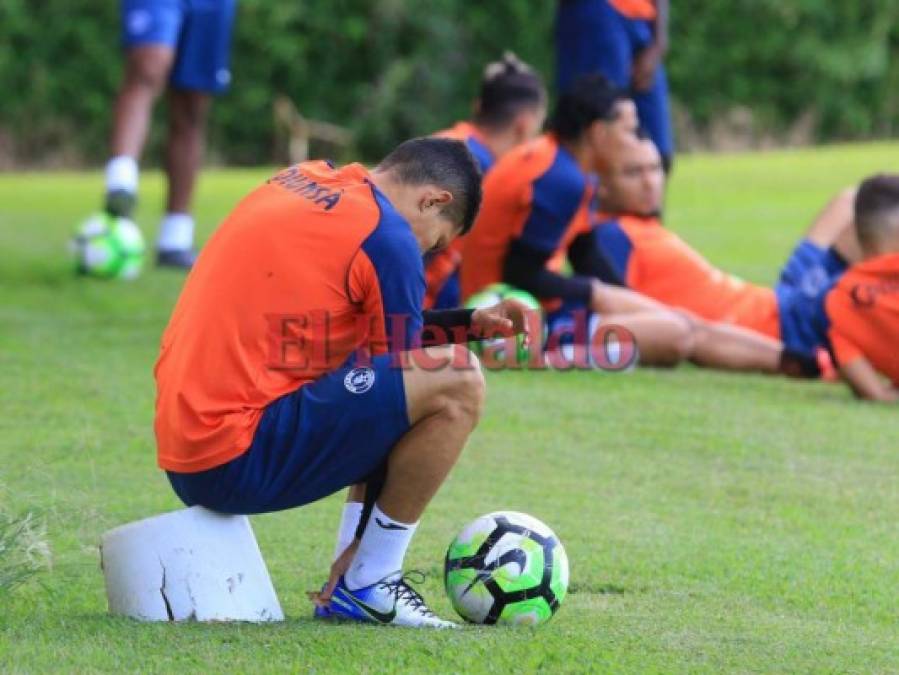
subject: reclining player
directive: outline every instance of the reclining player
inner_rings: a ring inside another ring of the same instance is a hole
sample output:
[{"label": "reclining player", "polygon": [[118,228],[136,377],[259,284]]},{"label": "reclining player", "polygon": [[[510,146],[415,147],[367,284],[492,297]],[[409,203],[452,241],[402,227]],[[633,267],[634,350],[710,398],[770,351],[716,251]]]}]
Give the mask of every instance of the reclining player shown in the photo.
[{"label": "reclining player", "polygon": [[[545,303],[551,335],[571,324],[574,313],[595,313],[594,328],[620,324],[634,334],[642,363],[649,365],[671,365],[688,358],[702,365],[732,369],[782,372],[782,348],[778,341],[738,328],[706,322],[683,312],[674,312],[646,296],[600,281],[613,275],[593,242],[589,212],[595,184],[592,172],[605,170],[617,147],[635,143],[637,122],[634,104],[600,76],[584,76],[560,99],[549,133],[515,149],[499,160],[484,181],[484,204],[472,232],[465,238],[461,277],[464,298],[494,282],[503,281],[530,292]],[[570,278],[559,273],[567,254],[577,274]]]},{"label": "reclining player", "polygon": [[[458,139],[465,142],[479,163],[482,173],[486,174],[496,161],[511,149],[536,136],[541,129],[546,115],[547,96],[541,76],[511,53],[506,53],[502,60],[488,65],[485,69],[479,97],[475,103],[473,120],[459,122],[449,129],[439,132],[434,136]],[[426,289],[424,308],[441,309],[461,305],[458,272],[461,261],[463,238],[458,238],[444,250],[429,254],[425,259]]]},{"label": "reclining player", "polygon": [[889,402],[899,401],[899,287],[899,174],[872,176],[860,185],[854,202],[854,221],[863,259],[849,268],[824,297],[826,333],[840,373],[859,397],[869,400]]},{"label": "reclining player", "polygon": [[[357,163],[338,170],[325,162],[307,162],[283,171],[242,200],[210,239],[187,280],[164,335],[156,368],[157,400],[155,423],[159,462],[182,501],[221,512],[250,514],[288,509],[315,501],[348,486],[354,486],[340,526],[341,554],[318,601],[325,615],[353,620],[416,626],[448,626],[431,612],[401,573],[404,556],[422,513],[456,461],[480,414],[485,386],[476,360],[459,344],[418,349],[422,324],[463,329],[520,331],[525,323],[519,306],[509,302],[481,311],[420,312],[423,293],[422,252],[446,245],[472,225],[481,199],[480,173],[470,152],[458,141],[431,138],[408,141],[394,150],[370,173]],[[363,497],[371,517],[363,517]]]},{"label": "reclining player", "polygon": [[860,255],[852,226],[852,202],[855,190],[846,190],[829,203],[815,221],[786,264],[778,284],[774,289],[745,282],[716,268],[674,233],[662,226],[660,213],[665,179],[659,154],[651,140],[643,139],[636,143],[616,146],[610,161],[600,172],[599,198],[601,210],[595,236],[602,255],[612,269],[614,281],[670,306],[685,309],[706,320],[734,324],[783,341],[786,348],[811,359],[823,344],[808,340],[814,331],[803,305],[811,303],[845,271],[847,263]]}]

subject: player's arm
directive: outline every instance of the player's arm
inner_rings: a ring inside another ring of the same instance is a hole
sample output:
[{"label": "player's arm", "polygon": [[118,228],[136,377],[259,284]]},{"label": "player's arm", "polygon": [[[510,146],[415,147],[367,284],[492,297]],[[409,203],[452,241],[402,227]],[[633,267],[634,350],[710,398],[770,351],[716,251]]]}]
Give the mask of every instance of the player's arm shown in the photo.
[{"label": "player's arm", "polygon": [[669,0],[656,0],[656,18],[654,24],[654,43],[660,50],[662,58],[667,53],[669,41]]},{"label": "player's arm", "polygon": [[468,309],[427,310],[423,313],[424,321],[424,332],[429,346],[438,344],[459,343],[501,335],[508,336],[526,332],[528,307],[513,299],[506,299],[491,308]]},{"label": "player's arm", "polygon": [[621,286],[625,285],[624,280],[616,271],[602,252],[596,240],[596,230],[592,229],[587,232],[579,235],[569,244],[568,258],[576,275],[596,278],[604,282]]},{"label": "player's arm", "polygon": [[578,276],[567,277],[547,269],[546,264],[552,255],[519,239],[512,242],[504,261],[503,277],[506,282],[524,290],[539,298],[557,298],[589,304],[593,293],[593,279]]},{"label": "player's arm", "polygon": [[899,402],[899,390],[887,383],[864,356],[859,356],[840,368],[841,374],[858,397],[867,400],[883,402]]},{"label": "player's arm", "polygon": [[637,54],[634,58],[632,70],[632,84],[634,89],[639,92],[644,92],[651,89],[655,80],[656,70],[663,61],[668,48],[668,35],[669,0],[656,0],[656,18],[653,25],[654,37],[653,42]]}]

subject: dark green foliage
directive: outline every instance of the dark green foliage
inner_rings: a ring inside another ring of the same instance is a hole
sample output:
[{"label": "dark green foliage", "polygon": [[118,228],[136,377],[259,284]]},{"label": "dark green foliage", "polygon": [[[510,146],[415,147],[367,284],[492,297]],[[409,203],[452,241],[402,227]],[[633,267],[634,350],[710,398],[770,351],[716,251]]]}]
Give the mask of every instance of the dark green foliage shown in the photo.
[{"label": "dark green foliage", "polygon": [[[299,0],[292,2],[241,0],[234,47],[234,89],[215,105],[211,129],[213,156],[223,161],[250,164],[272,161],[274,136],[271,102],[276,93],[290,96],[304,115],[345,125],[356,133],[356,149],[367,159],[376,159],[400,139],[430,132],[468,114],[483,64],[511,48],[553,80],[552,1],[492,0],[488,3],[458,0]],[[673,0],[670,69],[673,94],[701,126],[734,104],[748,106],[766,127],[781,129],[803,112],[814,110],[819,140],[894,135],[899,93],[899,1],[869,0],[836,3],[829,0]],[[0,0],[0,163],[13,159],[21,163],[99,161],[106,155],[110,105],[121,71],[117,2],[107,0]],[[147,157],[157,158],[162,129],[156,125]]]}]

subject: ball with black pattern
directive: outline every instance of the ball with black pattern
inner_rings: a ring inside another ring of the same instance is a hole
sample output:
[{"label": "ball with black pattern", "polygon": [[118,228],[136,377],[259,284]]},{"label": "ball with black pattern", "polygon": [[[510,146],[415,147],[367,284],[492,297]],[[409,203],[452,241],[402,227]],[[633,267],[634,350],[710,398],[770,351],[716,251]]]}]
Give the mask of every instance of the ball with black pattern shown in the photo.
[{"label": "ball with black pattern", "polygon": [[467,621],[480,624],[514,624],[537,625],[550,619],[559,608],[566,594],[569,577],[568,559],[563,546],[550,528],[537,519],[522,513],[505,511],[492,513],[478,518],[463,529],[451,544],[446,555],[444,577],[446,591],[456,611]]}]

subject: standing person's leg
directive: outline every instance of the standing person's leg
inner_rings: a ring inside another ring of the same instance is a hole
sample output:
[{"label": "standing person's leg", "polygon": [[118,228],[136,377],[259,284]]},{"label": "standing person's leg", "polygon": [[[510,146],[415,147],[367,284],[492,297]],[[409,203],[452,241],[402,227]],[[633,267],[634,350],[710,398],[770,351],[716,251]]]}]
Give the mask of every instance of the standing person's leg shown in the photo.
[{"label": "standing person's leg", "polygon": [[188,269],[193,263],[194,218],[191,214],[191,203],[197,175],[201,166],[205,143],[205,128],[212,96],[226,92],[231,80],[229,63],[232,30],[236,11],[236,0],[215,0],[214,2],[194,3],[185,16],[178,46],[177,58],[172,69],[171,80],[169,127],[166,149],[166,168],[168,183],[166,213],[160,225],[157,262],[161,265]]},{"label": "standing person's leg", "polygon": [[106,168],[106,209],[114,215],[129,216],[135,204],[138,185],[138,163],[148,133],[153,104],[166,85],[175,57],[175,51],[182,18],[177,2],[148,2],[144,0],[123,0],[121,7],[122,41],[127,54],[124,77],[114,107],[110,144],[111,156]]},{"label": "standing person's leg", "polygon": [[169,126],[165,154],[165,168],[168,179],[168,191],[166,205],[166,214],[161,224],[157,245],[160,262],[172,264],[179,258],[185,258],[185,263],[192,263],[193,256],[190,252],[193,245],[194,223],[190,210],[193,193],[205,146],[205,127],[211,100],[210,95],[199,92],[171,89],[168,96],[169,110]]}]

